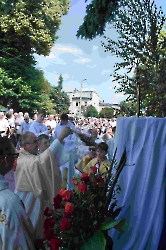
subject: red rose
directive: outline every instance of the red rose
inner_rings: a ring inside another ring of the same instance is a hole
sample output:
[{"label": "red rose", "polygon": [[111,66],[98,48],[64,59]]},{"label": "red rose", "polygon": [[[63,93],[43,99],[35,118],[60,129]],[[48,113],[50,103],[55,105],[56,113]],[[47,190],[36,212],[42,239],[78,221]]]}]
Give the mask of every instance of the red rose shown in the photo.
[{"label": "red rose", "polygon": [[46,229],[53,227],[55,223],[55,222],[53,218],[46,218],[44,222],[44,229],[48,230]]},{"label": "red rose", "polygon": [[97,168],[95,166],[91,166],[90,169],[90,173],[94,174],[95,173],[97,172]]},{"label": "red rose", "polygon": [[63,218],[60,224],[61,230],[64,231],[68,230],[70,227],[70,222],[67,218]]},{"label": "red rose", "polygon": [[58,209],[62,206],[60,204],[62,200],[62,196],[61,198],[60,194],[57,194],[53,199],[54,203],[53,204],[55,209]]},{"label": "red rose", "polygon": [[74,207],[72,203],[68,202],[66,202],[65,208],[64,212],[65,216],[69,215],[74,211]]},{"label": "red rose", "polygon": [[58,238],[52,238],[50,241],[51,250],[58,250],[61,243],[61,240]]},{"label": "red rose", "polygon": [[73,176],[72,181],[72,182],[75,186],[79,184],[78,183],[77,181]]},{"label": "red rose", "polygon": [[81,193],[85,193],[87,188],[85,183],[79,183],[78,188]]},{"label": "red rose", "polygon": [[81,178],[85,183],[90,181],[90,179],[88,173],[83,173],[81,177]]},{"label": "red rose", "polygon": [[44,215],[48,217],[52,215],[52,212],[49,208],[48,206],[44,211]]},{"label": "red rose", "polygon": [[44,231],[44,238],[49,240],[54,237],[54,233],[52,229],[48,228],[48,229]]},{"label": "red rose", "polygon": [[66,200],[66,201],[70,199],[71,197],[71,191],[67,190],[66,191],[64,194],[64,200]]},{"label": "red rose", "polygon": [[65,192],[66,192],[66,189],[62,189],[59,191],[59,195],[62,197],[63,197]]},{"label": "red rose", "polygon": [[71,191],[63,189],[61,189],[59,193],[62,198],[63,196],[64,200],[67,200],[65,201],[69,200],[71,197]]}]

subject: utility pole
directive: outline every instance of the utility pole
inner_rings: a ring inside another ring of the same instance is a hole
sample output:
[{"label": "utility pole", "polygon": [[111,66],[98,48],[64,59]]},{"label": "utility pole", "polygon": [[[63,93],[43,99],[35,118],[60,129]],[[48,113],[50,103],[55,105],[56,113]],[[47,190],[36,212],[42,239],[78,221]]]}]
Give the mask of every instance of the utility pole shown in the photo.
[{"label": "utility pole", "polygon": [[83,79],[80,84],[80,108],[79,112],[80,110],[79,117],[80,119],[81,117],[81,113],[82,99],[82,83],[88,79]]}]

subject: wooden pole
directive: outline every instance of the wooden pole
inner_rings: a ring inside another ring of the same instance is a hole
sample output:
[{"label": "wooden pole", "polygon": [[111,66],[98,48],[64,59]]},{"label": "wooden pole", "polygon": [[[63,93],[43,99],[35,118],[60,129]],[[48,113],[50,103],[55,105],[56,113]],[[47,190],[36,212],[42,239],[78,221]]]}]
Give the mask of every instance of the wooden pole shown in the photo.
[{"label": "wooden pole", "polygon": [[141,116],[140,115],[140,81],[139,76],[140,78],[139,73],[139,62],[137,58],[136,67],[136,77],[137,91],[137,117]]}]

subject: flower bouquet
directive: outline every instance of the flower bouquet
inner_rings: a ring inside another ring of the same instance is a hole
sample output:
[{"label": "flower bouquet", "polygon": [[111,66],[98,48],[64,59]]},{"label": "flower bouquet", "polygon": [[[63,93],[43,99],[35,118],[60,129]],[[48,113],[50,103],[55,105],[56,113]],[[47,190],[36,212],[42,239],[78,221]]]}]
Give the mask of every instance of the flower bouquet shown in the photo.
[{"label": "flower bouquet", "polygon": [[[122,208],[123,207],[115,208],[117,202],[116,195],[120,192],[120,188],[117,184],[118,177],[124,166],[126,159],[126,154],[125,150],[117,167],[115,163],[115,153],[112,162],[111,168],[104,174],[97,173],[97,168],[92,165],[90,174],[84,173],[79,177],[73,177],[72,180],[75,188],[71,190],[61,189],[59,193],[53,198],[53,205],[54,209],[46,208],[44,214],[46,217],[44,225],[44,243],[47,249],[56,250],[60,249],[69,250],[87,250],[91,249],[100,250],[111,249],[112,240],[108,237],[107,231],[112,228],[115,228],[123,232],[126,226],[126,222],[125,219],[115,219],[119,214]],[[116,170],[116,174],[112,176],[112,170],[113,166]]]}]

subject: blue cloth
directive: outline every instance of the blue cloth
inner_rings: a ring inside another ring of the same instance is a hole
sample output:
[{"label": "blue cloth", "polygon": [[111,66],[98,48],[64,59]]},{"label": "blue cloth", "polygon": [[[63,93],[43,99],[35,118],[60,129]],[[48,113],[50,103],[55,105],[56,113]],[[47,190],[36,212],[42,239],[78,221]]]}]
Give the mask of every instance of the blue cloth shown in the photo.
[{"label": "blue cloth", "polygon": [[41,135],[39,134],[44,134],[48,135],[48,130],[46,126],[42,123],[36,122],[38,121],[33,121],[30,126],[29,128],[29,132],[31,132],[35,134],[37,136]]},{"label": "blue cloth", "polygon": [[3,250],[15,250],[13,249],[35,250],[34,241],[35,239],[33,235],[34,230],[32,224],[27,215],[19,197],[12,192],[8,189],[8,184],[7,182],[1,174],[0,176],[0,249]]},{"label": "blue cloth", "polygon": [[24,121],[22,121],[21,124],[20,129],[21,133],[20,134],[27,132],[28,132],[31,125],[33,121],[29,121],[28,123]]},{"label": "blue cloth", "polygon": [[114,138],[110,138],[107,142],[108,148],[109,146],[108,151],[108,158],[111,163],[111,159],[112,160],[114,153]]},{"label": "blue cloth", "polygon": [[15,178],[14,171],[12,168],[4,177],[4,179],[8,182],[9,186],[8,188],[13,192],[14,192],[15,188]]},{"label": "blue cloth", "polygon": [[114,244],[113,250],[154,250],[158,249],[160,238],[164,224],[165,194],[166,183],[164,177],[166,165],[166,119],[158,118],[142,118],[129,117],[125,118],[118,118],[115,136],[115,149],[117,146],[117,154],[116,159],[119,161],[124,149],[126,148],[127,156],[126,164],[120,176],[118,183],[122,189],[118,199],[118,206],[124,206],[118,218],[126,218],[128,225],[124,233],[121,233],[116,230],[110,230],[109,234],[112,236]]},{"label": "blue cloth", "polygon": [[54,155],[57,163],[59,167],[69,161],[69,153],[64,150],[64,146],[60,143],[58,139],[55,139],[51,144],[49,147],[49,148]]}]

